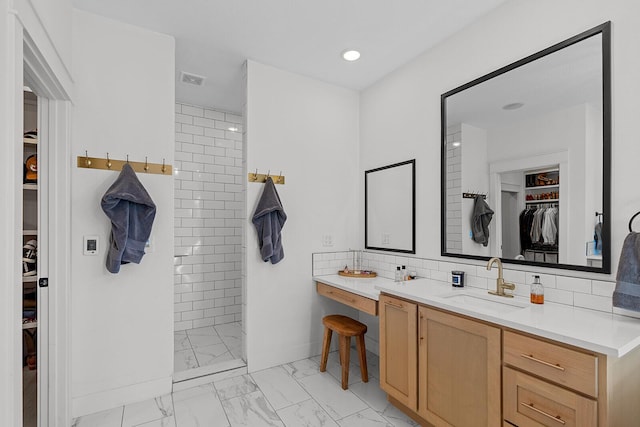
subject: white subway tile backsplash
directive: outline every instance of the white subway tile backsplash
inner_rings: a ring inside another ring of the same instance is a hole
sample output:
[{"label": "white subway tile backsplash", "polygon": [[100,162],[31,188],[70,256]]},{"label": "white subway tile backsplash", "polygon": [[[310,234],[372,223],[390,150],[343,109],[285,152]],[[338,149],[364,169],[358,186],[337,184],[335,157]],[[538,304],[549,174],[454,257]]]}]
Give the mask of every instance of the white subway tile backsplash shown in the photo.
[{"label": "white subway tile backsplash", "polygon": [[589,294],[577,292],[574,295],[574,306],[581,307],[596,310],[608,312],[612,312],[612,298],[603,296]]},{"label": "white subway tile backsplash", "polygon": [[242,143],[233,135],[229,138],[225,128],[216,127],[216,123],[242,123],[242,117],[234,114],[177,103],[176,108],[176,149],[174,165],[175,189],[175,254],[180,256],[175,259],[174,291],[179,311],[176,316],[175,331],[233,321],[241,317],[242,298],[241,291],[242,281],[241,277],[242,231],[244,223],[244,188],[242,156]]},{"label": "white subway tile backsplash", "polygon": [[611,298],[615,289],[615,282],[600,281],[594,280],[592,282],[592,294],[600,296],[609,297]]},{"label": "white subway tile backsplash", "polygon": [[556,281],[556,285],[557,289],[565,290],[574,292],[579,293],[584,293],[591,294],[591,280],[586,279],[563,276],[557,276]]}]

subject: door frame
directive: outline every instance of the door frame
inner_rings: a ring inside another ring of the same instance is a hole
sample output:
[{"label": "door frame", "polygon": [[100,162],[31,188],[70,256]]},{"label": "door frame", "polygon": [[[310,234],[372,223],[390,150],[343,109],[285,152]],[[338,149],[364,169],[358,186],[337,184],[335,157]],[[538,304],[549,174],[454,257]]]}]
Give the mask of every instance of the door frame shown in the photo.
[{"label": "door frame", "polygon": [[[5,180],[0,191],[7,196],[8,206],[0,216],[0,225],[11,243],[0,253],[5,255],[0,262],[4,283],[21,283],[22,217],[22,182],[23,84],[25,79],[38,98],[39,138],[45,148],[39,155],[40,184],[46,208],[46,224],[39,224],[44,234],[38,238],[46,245],[39,248],[46,254],[46,260],[39,269],[39,276],[49,277],[50,287],[39,293],[39,299],[47,306],[48,322],[42,319],[48,334],[38,333],[38,348],[44,357],[38,356],[39,383],[38,388],[38,426],[70,426],[70,291],[70,158],[70,125],[71,107],[70,96],[38,46],[27,30],[25,22],[32,22],[33,15],[21,16],[16,10],[10,10],[6,20],[9,26],[7,45],[10,49],[6,56],[7,98],[4,105],[6,122],[5,138],[15,142],[5,144],[7,151],[0,162]],[[0,424],[22,426],[22,312],[21,308],[22,290],[17,286],[8,286],[6,292],[6,330],[0,324],[0,336],[6,331],[8,344],[0,361],[6,358],[7,364],[0,369],[6,370],[8,381],[0,390],[0,396],[6,395],[6,410],[0,417]]]}]

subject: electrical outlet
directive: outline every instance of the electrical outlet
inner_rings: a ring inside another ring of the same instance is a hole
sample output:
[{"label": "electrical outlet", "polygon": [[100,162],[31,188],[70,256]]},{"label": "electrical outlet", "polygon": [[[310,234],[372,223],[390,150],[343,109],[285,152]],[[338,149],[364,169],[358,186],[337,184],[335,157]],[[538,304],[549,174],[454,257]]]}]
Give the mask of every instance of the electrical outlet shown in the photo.
[{"label": "electrical outlet", "polygon": [[333,245],[333,235],[331,234],[324,234],[322,240],[322,245],[325,247],[332,247]]},{"label": "electrical outlet", "polygon": [[386,245],[390,244],[390,234],[388,233],[382,233],[382,244]]}]

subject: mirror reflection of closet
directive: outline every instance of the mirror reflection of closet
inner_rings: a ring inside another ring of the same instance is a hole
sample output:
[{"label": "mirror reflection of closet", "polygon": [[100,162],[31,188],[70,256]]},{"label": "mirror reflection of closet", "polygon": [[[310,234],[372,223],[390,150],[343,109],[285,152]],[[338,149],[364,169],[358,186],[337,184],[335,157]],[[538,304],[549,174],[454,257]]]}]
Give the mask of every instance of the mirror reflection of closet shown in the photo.
[{"label": "mirror reflection of closet", "polygon": [[[606,273],[610,271],[609,218],[610,194],[611,122],[610,23],[607,22],[458,87],[441,96],[442,116],[442,256],[484,259],[498,255],[506,262]],[[515,211],[518,216],[536,206],[546,210],[558,209],[557,239],[535,234],[533,246],[514,236],[516,229]],[[470,226],[466,214],[471,205],[462,199],[461,193],[472,191],[487,194],[487,202],[495,214],[491,223],[488,247],[482,247],[468,238]],[[601,213],[600,251],[590,251],[598,219],[593,212]],[[525,182],[527,175],[541,179],[534,184]]]}]

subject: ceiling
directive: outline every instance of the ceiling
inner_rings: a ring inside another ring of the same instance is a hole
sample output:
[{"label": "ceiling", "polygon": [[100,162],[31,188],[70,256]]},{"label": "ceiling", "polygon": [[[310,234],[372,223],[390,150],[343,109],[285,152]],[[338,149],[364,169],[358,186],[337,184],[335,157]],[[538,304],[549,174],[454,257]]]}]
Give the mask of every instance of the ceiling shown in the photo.
[{"label": "ceiling", "polygon": [[[72,0],[74,7],[123,22],[173,36],[176,41],[176,101],[240,113],[243,99],[242,64],[248,59],[347,88],[362,90],[485,14],[506,0]],[[203,87],[190,85],[180,81],[181,70],[206,77]],[[362,54],[360,61],[349,63],[341,59],[341,52],[348,48],[357,48]]]}]

